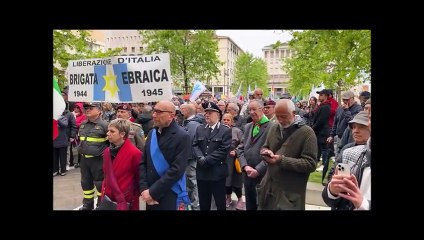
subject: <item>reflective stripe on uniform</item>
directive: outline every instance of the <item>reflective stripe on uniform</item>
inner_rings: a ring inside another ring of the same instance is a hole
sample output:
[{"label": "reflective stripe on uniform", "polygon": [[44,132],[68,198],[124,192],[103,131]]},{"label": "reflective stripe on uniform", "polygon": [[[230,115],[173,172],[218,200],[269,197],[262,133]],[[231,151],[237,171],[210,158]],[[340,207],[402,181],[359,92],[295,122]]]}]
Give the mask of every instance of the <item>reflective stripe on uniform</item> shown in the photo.
[{"label": "reflective stripe on uniform", "polygon": [[82,155],[86,158],[91,158],[95,156],[92,155]]},{"label": "reflective stripe on uniform", "polygon": [[80,136],[80,140],[82,141],[95,142],[103,142],[107,141],[107,137],[100,138],[90,137]]},{"label": "reflective stripe on uniform", "polygon": [[102,196],[102,193],[101,192],[97,192],[97,196],[100,197]]},{"label": "reflective stripe on uniform", "polygon": [[94,194],[95,190],[95,188],[91,189],[93,190],[88,190],[82,192],[85,194]]},{"label": "reflective stripe on uniform", "polygon": [[91,190],[83,191],[84,195],[84,198],[90,199],[94,198],[94,194],[95,190],[94,188]]}]

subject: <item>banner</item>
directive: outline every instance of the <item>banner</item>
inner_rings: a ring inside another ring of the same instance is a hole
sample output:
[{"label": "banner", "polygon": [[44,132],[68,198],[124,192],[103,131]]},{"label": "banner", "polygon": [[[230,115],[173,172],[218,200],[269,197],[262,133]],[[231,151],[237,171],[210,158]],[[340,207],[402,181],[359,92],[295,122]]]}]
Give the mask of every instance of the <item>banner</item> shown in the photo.
[{"label": "banner", "polygon": [[92,59],[72,60],[68,62],[67,75],[69,89],[68,96],[68,101],[83,102],[110,102],[115,103],[124,102],[128,103],[135,102],[152,102],[172,99],[172,82],[170,70],[170,58],[168,53],[138,56],[121,56],[97,59]]}]

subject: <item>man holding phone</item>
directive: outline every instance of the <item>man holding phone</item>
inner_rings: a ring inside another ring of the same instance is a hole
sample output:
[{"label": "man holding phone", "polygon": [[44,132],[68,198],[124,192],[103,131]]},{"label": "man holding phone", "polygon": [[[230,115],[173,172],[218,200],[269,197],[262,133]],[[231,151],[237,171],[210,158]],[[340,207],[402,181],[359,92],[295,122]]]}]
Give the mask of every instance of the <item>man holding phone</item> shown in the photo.
[{"label": "man holding phone", "polygon": [[265,142],[260,152],[263,158],[268,164],[268,169],[262,181],[258,187],[258,194],[259,210],[305,210],[305,201],[307,181],[311,172],[315,171],[317,162],[318,145],[316,136],[313,130],[302,121],[295,118],[295,105],[290,99],[282,99],[277,102],[275,109],[275,115],[278,121],[271,126]]}]

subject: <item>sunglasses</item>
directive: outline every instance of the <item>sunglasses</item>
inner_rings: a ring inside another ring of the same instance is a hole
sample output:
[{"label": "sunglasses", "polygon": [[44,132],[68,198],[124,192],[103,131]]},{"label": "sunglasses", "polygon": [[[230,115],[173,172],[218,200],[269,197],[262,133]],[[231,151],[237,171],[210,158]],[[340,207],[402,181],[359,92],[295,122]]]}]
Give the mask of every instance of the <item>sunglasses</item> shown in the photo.
[{"label": "sunglasses", "polygon": [[166,111],[157,109],[153,109],[153,113],[159,114],[165,112],[172,113],[174,112],[168,111]]}]

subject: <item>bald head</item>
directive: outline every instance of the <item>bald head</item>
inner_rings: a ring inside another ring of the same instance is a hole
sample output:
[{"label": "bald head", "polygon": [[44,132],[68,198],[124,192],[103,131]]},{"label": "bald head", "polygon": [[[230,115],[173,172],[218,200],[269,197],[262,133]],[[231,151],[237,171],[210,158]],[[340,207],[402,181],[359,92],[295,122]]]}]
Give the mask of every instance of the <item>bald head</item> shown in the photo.
[{"label": "bald head", "polygon": [[157,126],[160,130],[163,128],[167,127],[171,124],[174,119],[176,111],[175,107],[173,103],[169,101],[159,101],[155,106],[153,111],[152,118],[153,121],[155,126]]},{"label": "bald head", "polygon": [[257,88],[255,89],[253,94],[255,99],[262,99],[263,95],[263,91],[259,88]]},{"label": "bald head", "polygon": [[278,120],[278,121],[283,128],[287,128],[288,127],[294,122],[295,118],[295,106],[293,102],[291,100],[287,99],[281,99],[276,103],[275,110],[275,115]]},{"label": "bald head", "polygon": [[184,117],[184,118],[188,119],[187,118],[193,115],[195,115],[196,111],[196,106],[194,104],[190,103],[185,103],[187,104],[182,104],[180,107],[180,109]]},{"label": "bald head", "polygon": [[172,112],[174,114],[176,113],[176,109],[174,104],[172,102],[168,101],[160,101],[155,105],[155,109],[156,107],[159,108],[161,110]]}]

